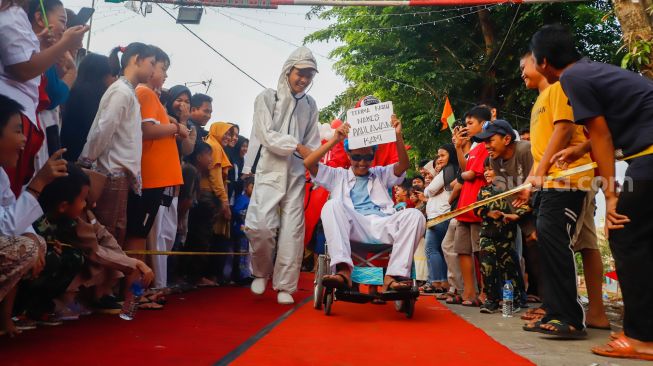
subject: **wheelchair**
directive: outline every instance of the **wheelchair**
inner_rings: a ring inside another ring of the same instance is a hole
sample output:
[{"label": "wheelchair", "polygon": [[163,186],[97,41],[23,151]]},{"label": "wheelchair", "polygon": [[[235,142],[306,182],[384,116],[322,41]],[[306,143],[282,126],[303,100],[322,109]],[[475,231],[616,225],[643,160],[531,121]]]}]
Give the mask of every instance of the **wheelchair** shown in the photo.
[{"label": "wheelchair", "polygon": [[[352,289],[335,289],[324,286],[322,282],[322,276],[331,274],[330,259],[328,253],[328,243],[325,243],[325,254],[319,254],[314,283],[314,307],[317,311],[323,308],[325,315],[330,315],[334,301],[342,301],[363,304],[371,302],[376,299],[387,301],[393,301],[397,312],[404,313],[408,319],[412,318],[415,308],[415,304],[420,293],[415,278],[413,265],[412,284],[411,290],[375,294],[363,293],[359,290],[361,284],[382,286],[386,268],[376,266],[372,263],[374,260],[387,258],[392,250],[392,245],[363,243],[352,242],[351,245],[354,268],[352,272]],[[367,254],[372,254],[368,259]]]}]

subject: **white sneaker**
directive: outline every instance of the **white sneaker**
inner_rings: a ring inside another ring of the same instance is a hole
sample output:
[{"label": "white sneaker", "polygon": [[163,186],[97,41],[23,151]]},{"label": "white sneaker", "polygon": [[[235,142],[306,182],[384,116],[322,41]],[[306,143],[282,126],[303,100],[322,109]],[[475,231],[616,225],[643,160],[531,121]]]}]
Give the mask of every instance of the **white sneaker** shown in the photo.
[{"label": "white sneaker", "polygon": [[267,283],[267,278],[256,278],[252,281],[251,286],[251,290],[254,294],[258,295],[262,295],[265,291]]},{"label": "white sneaker", "polygon": [[279,304],[288,305],[294,304],[294,300],[291,294],[287,292],[283,291],[279,291],[277,296],[277,300]]}]

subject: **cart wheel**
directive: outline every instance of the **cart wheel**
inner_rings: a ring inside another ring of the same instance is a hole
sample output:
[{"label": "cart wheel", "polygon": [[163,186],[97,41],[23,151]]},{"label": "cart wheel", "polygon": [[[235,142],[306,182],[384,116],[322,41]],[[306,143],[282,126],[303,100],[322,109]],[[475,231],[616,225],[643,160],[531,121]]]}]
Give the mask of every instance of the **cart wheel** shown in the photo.
[{"label": "cart wheel", "polygon": [[395,306],[395,310],[398,312],[403,312],[404,305],[404,301],[402,300],[395,300],[394,302]]},{"label": "cart wheel", "polygon": [[322,278],[325,273],[325,259],[324,255],[320,255],[318,259],[317,268],[315,273],[314,288],[314,309],[321,309],[322,307],[324,292],[324,287],[322,283]]},{"label": "cart wheel", "polygon": [[326,315],[330,315],[333,302],[334,295],[333,294],[333,290],[330,290],[326,293],[324,301],[325,303],[324,308],[324,312]]},{"label": "cart wheel", "polygon": [[415,299],[407,299],[409,300],[405,300],[405,309],[406,317],[409,319],[411,319],[414,313],[415,305]]}]

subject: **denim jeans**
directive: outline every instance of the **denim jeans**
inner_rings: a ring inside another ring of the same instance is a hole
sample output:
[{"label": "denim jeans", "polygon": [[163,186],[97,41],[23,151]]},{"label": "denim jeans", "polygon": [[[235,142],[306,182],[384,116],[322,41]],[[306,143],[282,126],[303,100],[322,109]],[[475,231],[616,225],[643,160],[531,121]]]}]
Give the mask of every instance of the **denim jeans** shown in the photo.
[{"label": "denim jeans", "polygon": [[425,246],[425,250],[428,268],[428,279],[429,283],[436,282],[447,282],[447,268],[442,249],[442,242],[446,234],[449,223],[449,221],[445,221],[434,226],[426,231]]}]

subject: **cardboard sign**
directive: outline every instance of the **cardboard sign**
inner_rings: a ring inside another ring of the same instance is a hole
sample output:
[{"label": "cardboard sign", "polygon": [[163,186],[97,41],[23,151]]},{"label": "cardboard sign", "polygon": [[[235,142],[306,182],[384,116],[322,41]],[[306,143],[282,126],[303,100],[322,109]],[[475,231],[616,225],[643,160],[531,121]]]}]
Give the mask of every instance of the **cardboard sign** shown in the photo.
[{"label": "cardboard sign", "polygon": [[353,109],[347,110],[347,121],[351,126],[348,137],[349,148],[354,149],[388,143],[396,141],[396,134],[394,129],[391,124],[391,117],[393,113],[392,101],[382,103]]}]

